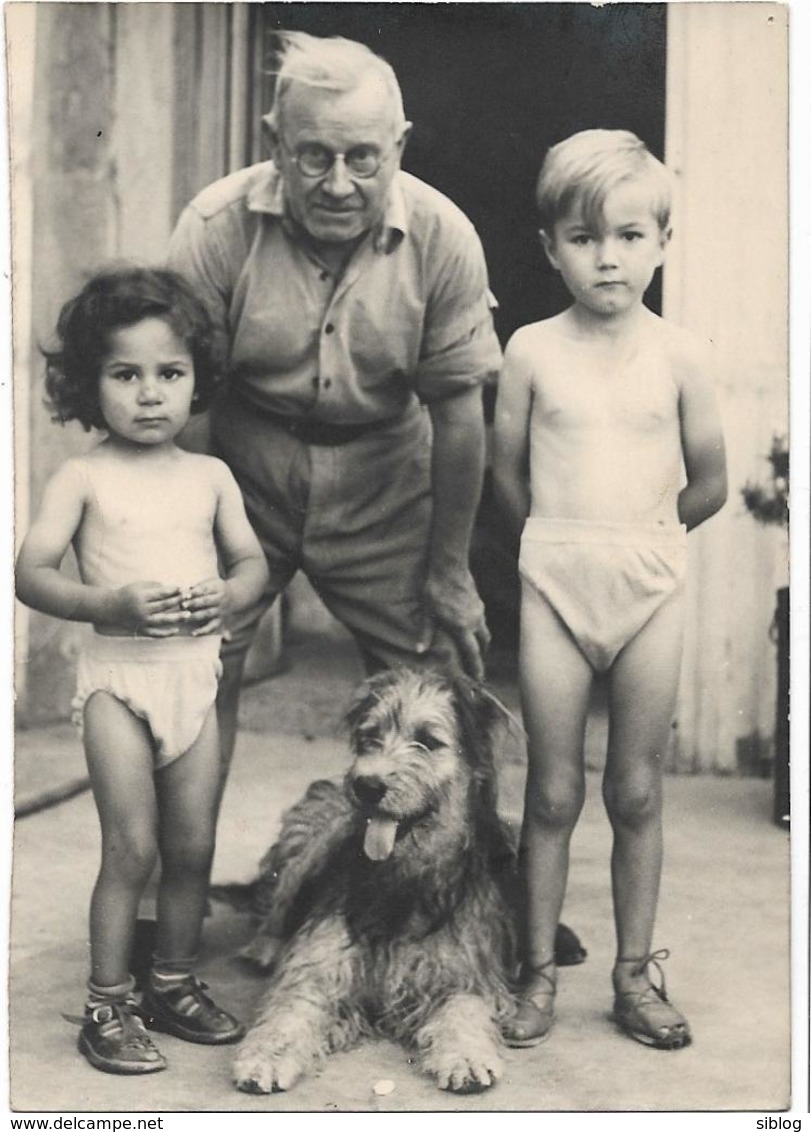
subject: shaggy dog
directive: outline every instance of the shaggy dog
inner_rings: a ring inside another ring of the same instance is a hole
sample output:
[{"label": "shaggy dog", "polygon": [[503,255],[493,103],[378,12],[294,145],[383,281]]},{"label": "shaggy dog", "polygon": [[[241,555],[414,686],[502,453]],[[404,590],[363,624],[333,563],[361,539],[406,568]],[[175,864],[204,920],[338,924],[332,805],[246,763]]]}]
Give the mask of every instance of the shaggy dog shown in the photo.
[{"label": "shaggy dog", "polygon": [[255,1023],[239,1047],[233,1079],[241,1090],[260,1093],[287,1090],[332,1052],[347,1048],[364,1034],[389,1037],[417,1050],[422,1069],[442,1088],[462,1093],[486,1089],[497,1081],[503,1069],[499,1022],[515,1008],[510,982],[516,968],[514,916],[515,851],[509,831],[497,816],[492,734],[504,710],[490,694],[470,680],[400,669],[372,676],[361,687],[347,715],[352,761],[343,785],[318,780],[284,817],[280,836],[262,860],[260,878],[252,887],[253,909],[262,917],[257,935],[242,952],[264,968],[275,967]]}]

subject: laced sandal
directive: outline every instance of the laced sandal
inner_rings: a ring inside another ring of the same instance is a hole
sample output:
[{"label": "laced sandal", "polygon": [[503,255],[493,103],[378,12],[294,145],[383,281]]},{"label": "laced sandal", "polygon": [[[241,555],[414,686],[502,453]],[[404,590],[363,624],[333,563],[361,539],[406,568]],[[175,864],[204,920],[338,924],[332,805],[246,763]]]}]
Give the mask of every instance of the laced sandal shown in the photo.
[{"label": "laced sandal", "polygon": [[140,1017],[133,999],[128,998],[122,1001],[87,1007],[77,1044],[80,1051],[93,1066],[101,1071],[118,1074],[144,1074],[166,1069],[167,1062],[150,1038]]},{"label": "laced sandal", "polygon": [[[554,1005],[556,993],[555,958],[536,968],[524,968],[519,982],[516,1011],[501,1024],[502,1037],[506,1045],[512,1048],[528,1048],[536,1046],[548,1038],[555,1019]],[[552,972],[546,973],[550,967]]]},{"label": "laced sandal", "polygon": [[152,985],[148,986],[142,997],[140,1012],[147,1027],[167,1033],[186,1041],[202,1044],[216,1045],[236,1042],[244,1036],[245,1028],[236,1018],[218,1007],[205,992],[208,985],[191,975],[170,989],[157,992]]},{"label": "laced sandal", "polygon": [[[692,1036],[688,1022],[672,1003],[666,993],[665,978],[660,962],[668,958],[670,953],[666,948],[641,958],[618,959],[614,974],[615,997],[613,1011],[613,1019],[622,1031],[638,1042],[657,1049],[678,1050],[691,1044]],[[648,988],[621,991],[617,988],[616,967],[620,964],[634,964],[631,976],[644,975],[648,980]],[[650,979],[648,970],[652,965],[658,973],[660,981],[656,986]]]}]

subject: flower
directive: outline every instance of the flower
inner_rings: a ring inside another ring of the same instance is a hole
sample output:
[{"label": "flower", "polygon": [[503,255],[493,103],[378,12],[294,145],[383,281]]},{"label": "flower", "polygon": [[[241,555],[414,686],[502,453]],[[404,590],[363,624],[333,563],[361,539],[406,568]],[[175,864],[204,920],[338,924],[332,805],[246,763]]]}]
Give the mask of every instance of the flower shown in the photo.
[{"label": "flower", "polygon": [[789,459],[788,438],[784,435],[775,435],[767,458],[771,466],[771,481],[766,484],[747,482],[741,491],[746,507],[758,522],[765,524],[777,524],[783,526],[788,525],[789,503]]}]

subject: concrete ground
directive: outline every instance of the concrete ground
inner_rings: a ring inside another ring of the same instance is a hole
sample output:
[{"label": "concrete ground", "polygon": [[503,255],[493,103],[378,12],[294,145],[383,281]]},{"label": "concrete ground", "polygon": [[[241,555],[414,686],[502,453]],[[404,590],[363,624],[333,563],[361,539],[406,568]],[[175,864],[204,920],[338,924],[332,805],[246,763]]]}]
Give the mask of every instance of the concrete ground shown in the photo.
[{"label": "concrete ground", "polygon": [[[440,1091],[414,1067],[406,1050],[386,1042],[370,1042],[331,1059],[321,1073],[287,1093],[259,1098],[237,1092],[229,1080],[233,1048],[205,1048],[158,1036],[170,1069],[143,1079],[107,1075],[92,1069],[75,1049],[77,1028],[60,1016],[80,1012],[87,969],[87,912],[100,844],[90,793],[81,790],[84,768],[78,740],[67,726],[17,735],[16,794],[19,816],[15,824],[10,943],[10,1105],[15,1112],[453,1112],[770,1111],[789,1106],[789,850],[787,834],[771,823],[772,786],[766,779],[669,776],[666,782],[666,857],[655,947],[669,947],[668,988],[693,1025],[694,1044],[671,1054],[647,1049],[619,1033],[608,1018],[613,940],[609,878],[610,833],[600,800],[599,774],[589,773],[587,804],[574,838],[565,918],[589,951],[585,965],[560,971],[557,1023],[549,1042],[530,1051],[507,1051],[504,1079],[486,1094],[460,1098]],[[353,652],[338,638],[291,647],[286,671],[244,693],[238,750],[223,809],[213,876],[216,883],[248,879],[277,829],[280,814],[315,777],[341,774],[346,758],[335,728],[342,706],[361,673]],[[250,932],[248,917],[217,906],[206,922],[201,973],[223,1005],[249,1020],[264,981],[232,955]],[[501,755],[500,798],[505,818],[519,823],[524,774],[524,753],[517,741]],[[508,667],[493,674],[493,685],[515,707],[515,685]],[[67,799],[38,811],[38,798],[51,801],[61,785]],[[588,742],[597,747],[604,736],[597,718]],[[394,1090],[378,1097],[373,1086],[386,1079]]]}]

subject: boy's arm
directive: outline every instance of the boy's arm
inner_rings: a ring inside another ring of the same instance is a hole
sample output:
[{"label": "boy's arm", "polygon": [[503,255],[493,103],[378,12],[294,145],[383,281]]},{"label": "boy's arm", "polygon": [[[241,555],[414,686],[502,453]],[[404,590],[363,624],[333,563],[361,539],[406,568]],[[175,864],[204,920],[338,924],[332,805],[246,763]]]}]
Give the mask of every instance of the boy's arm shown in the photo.
[{"label": "boy's arm", "polygon": [[499,382],[494,423],[493,477],[496,500],[506,511],[508,520],[516,535],[520,535],[524,522],[530,510],[529,451],[529,423],[532,400],[532,389],[514,341],[507,346],[502,374]]},{"label": "boy's arm", "polygon": [[678,498],[679,520],[691,531],[722,508],[727,498],[727,477],[724,439],[715,390],[708,363],[696,355],[683,359],[680,385],[679,408],[681,443],[687,481]]}]

